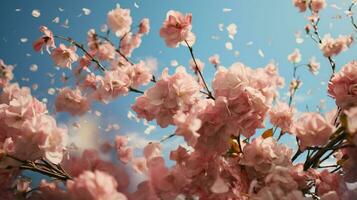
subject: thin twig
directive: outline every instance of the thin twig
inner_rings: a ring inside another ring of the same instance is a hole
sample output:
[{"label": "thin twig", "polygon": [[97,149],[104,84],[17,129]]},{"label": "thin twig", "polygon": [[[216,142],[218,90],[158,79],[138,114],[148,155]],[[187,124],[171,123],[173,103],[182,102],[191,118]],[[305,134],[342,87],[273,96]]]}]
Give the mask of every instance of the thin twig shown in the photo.
[{"label": "thin twig", "polygon": [[210,98],[214,100],[215,100],[215,99],[212,94],[202,74],[202,73],[199,68],[194,55],[193,53],[193,49],[186,40],[184,40],[190,52],[190,54],[194,62],[196,70],[201,78],[204,84],[205,88],[207,92],[208,98]]},{"label": "thin twig", "polygon": [[106,68],[94,57],[84,48],[84,45],[77,42],[71,38],[69,37],[65,37],[57,35],[54,35],[55,38],[61,39],[66,41],[74,45],[83,51],[91,60],[92,61],[96,63],[98,67],[99,68],[103,71],[106,71]]}]

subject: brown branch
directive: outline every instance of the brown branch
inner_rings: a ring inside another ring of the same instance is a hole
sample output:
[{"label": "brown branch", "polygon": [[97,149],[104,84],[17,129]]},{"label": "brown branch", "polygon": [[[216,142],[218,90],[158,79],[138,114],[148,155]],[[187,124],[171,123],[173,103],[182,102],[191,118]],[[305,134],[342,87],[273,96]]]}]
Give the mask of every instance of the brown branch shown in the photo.
[{"label": "brown branch", "polygon": [[357,2],[353,1],[348,10],[349,11],[351,15],[350,16],[351,22],[356,31],[357,31],[357,25],[356,25],[354,17],[352,11],[353,7],[355,6]]},{"label": "brown branch", "polygon": [[73,178],[62,168],[63,167],[58,168],[52,163],[44,159],[41,159],[42,162],[45,162],[43,163],[37,163],[33,161],[26,160],[22,160],[14,156],[10,155],[6,155],[6,157],[10,158],[16,161],[21,163],[21,166],[19,166],[19,169],[25,170],[29,170],[35,172],[45,175],[64,181],[71,179]]},{"label": "brown branch", "polygon": [[304,163],[304,170],[306,170],[310,168],[311,167],[316,168],[320,162],[321,157],[335,145],[346,138],[346,133],[345,133],[343,128],[341,126],[340,128],[336,130],[337,131],[333,134],[332,138],[326,146],[325,144],[325,147],[320,149],[309,159]]},{"label": "brown branch", "polygon": [[193,53],[193,49],[186,40],[184,40],[190,52],[190,54],[194,62],[196,69],[204,84],[205,88],[206,89],[208,98],[210,98],[214,100],[215,100],[215,99],[208,87],[208,86],[202,74],[202,73],[199,68],[194,55]]}]

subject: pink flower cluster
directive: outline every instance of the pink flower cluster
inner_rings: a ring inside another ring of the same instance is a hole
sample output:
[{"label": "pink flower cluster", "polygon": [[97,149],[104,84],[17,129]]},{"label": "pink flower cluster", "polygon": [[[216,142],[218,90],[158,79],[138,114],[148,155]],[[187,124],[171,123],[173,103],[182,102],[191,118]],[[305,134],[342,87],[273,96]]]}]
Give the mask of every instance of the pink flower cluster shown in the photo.
[{"label": "pink flower cluster", "polygon": [[341,70],[333,76],[329,83],[328,88],[328,94],[333,98],[336,100],[336,105],[343,109],[348,109],[352,107],[357,106],[357,61],[353,61],[343,66]]},{"label": "pink flower cluster", "polygon": [[244,165],[255,170],[250,170],[250,173],[252,173],[253,177],[257,175],[253,173],[265,175],[273,171],[277,166],[286,167],[291,167],[291,156],[292,152],[289,148],[284,145],[277,144],[277,141],[271,137],[265,139],[260,137],[254,139],[251,143],[246,145],[243,149],[243,158],[241,162]]},{"label": "pink flower cluster", "polygon": [[171,124],[173,124],[173,116],[180,110],[186,113],[194,103],[195,104],[200,96],[199,91],[200,87],[191,75],[187,74],[186,70],[182,67],[178,67],[174,75],[170,76],[168,74],[168,68],[163,71],[161,79],[156,83],[154,87],[150,88],[146,91],[145,91],[144,95],[137,98],[135,104],[131,107],[137,114],[139,118],[144,118],[148,120],[156,119],[158,124],[162,127],[166,127]]},{"label": "pink flower cluster", "polygon": [[224,99],[226,108],[226,112],[230,119],[222,119],[224,123],[232,125],[232,130],[235,130],[247,137],[249,137],[254,134],[256,129],[264,127],[263,123],[267,112],[269,109],[273,100],[277,95],[277,88],[283,85],[283,80],[278,74],[274,65],[270,64],[265,68],[261,68],[253,70],[245,66],[241,63],[234,63],[229,69],[221,68],[217,71],[212,84],[215,94],[215,96]]},{"label": "pink flower cluster", "polygon": [[283,132],[291,132],[291,129],[293,125],[293,119],[295,111],[296,110],[283,102],[277,102],[277,103],[274,107],[270,109],[269,113],[270,119],[270,123],[273,125],[278,127],[282,129]]},{"label": "pink flower cluster", "polygon": [[327,34],[322,39],[322,43],[320,47],[322,52],[325,57],[330,57],[335,56],[346,50],[352,45],[353,41],[353,37],[351,36],[340,36],[336,39],[332,38],[331,35]]},{"label": "pink flower cluster", "polygon": [[67,112],[71,114],[72,115],[81,115],[85,113],[89,110],[91,105],[89,99],[81,94],[81,92],[78,88],[73,90],[67,87],[63,88],[62,88],[56,98],[55,105],[57,113],[58,112]]},{"label": "pink flower cluster", "polygon": [[44,157],[54,163],[59,163],[62,159],[67,142],[67,130],[57,127],[55,119],[47,114],[47,110],[45,104],[44,104],[32,96],[31,97],[30,89],[25,87],[20,88],[18,85],[13,83],[6,86],[3,90],[3,92],[0,97],[0,122],[1,126],[0,145],[3,149],[3,151],[16,157],[21,159],[34,160]]}]

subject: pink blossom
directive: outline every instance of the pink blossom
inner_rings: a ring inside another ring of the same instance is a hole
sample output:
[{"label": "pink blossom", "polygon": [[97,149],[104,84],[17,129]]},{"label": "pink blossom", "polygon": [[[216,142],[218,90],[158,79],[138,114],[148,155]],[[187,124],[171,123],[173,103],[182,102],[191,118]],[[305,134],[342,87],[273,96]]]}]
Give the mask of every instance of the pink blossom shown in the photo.
[{"label": "pink blossom", "polygon": [[63,44],[60,44],[59,47],[55,48],[51,53],[51,56],[57,66],[61,67],[65,67],[71,69],[72,63],[76,62],[78,60],[78,56],[76,53],[76,48],[75,46],[67,47]]},{"label": "pink blossom", "polygon": [[132,34],[131,32],[127,34],[126,34],[121,41],[120,46],[120,53],[121,53],[125,56],[130,57],[134,49],[138,48],[140,45],[142,40],[141,39],[142,35],[140,34]]},{"label": "pink blossom", "polygon": [[97,55],[99,60],[111,60],[115,58],[115,47],[111,44],[109,42],[105,42],[101,44],[98,47]]},{"label": "pink blossom", "polygon": [[273,170],[275,166],[287,167],[291,165],[290,157],[293,151],[284,145],[277,144],[276,140],[271,137],[264,139],[261,137],[259,137],[254,139],[252,143],[246,145],[243,149],[243,157],[242,164],[251,167],[259,173],[265,174],[269,173]]},{"label": "pink blossom", "polygon": [[218,54],[216,54],[210,57],[209,58],[209,62],[214,65],[219,65],[220,63],[220,58]]},{"label": "pink blossom", "polygon": [[[205,63],[204,63],[199,59],[194,59],[196,60],[196,63],[194,61],[192,58],[189,62],[190,68],[196,73],[198,73],[198,69],[199,70],[202,72],[205,65]],[[197,66],[196,68],[196,64],[197,63]]]},{"label": "pink blossom", "polygon": [[357,107],[354,107],[346,111],[345,112],[345,113],[347,117],[347,125],[348,131],[352,134],[357,133]]},{"label": "pink blossom", "polygon": [[129,67],[133,69],[131,74],[130,75],[132,82],[131,86],[132,85],[135,88],[137,88],[143,85],[147,85],[151,80],[153,76],[150,69],[149,68],[144,61],[139,61],[141,62],[134,64],[136,65],[132,66]]},{"label": "pink blossom", "polygon": [[300,62],[301,60],[301,55],[299,49],[295,49],[292,53],[288,55],[288,59],[291,63],[295,63],[295,64]]},{"label": "pink blossom", "polygon": [[166,45],[169,47],[177,47],[180,42],[187,40],[192,28],[191,24],[192,20],[192,15],[190,14],[183,15],[183,14],[177,11],[170,10],[167,14],[166,20],[164,21],[163,25],[160,30],[160,36],[165,39]]},{"label": "pink blossom", "polygon": [[127,33],[131,30],[130,29],[132,23],[132,19],[130,15],[130,11],[129,9],[125,9],[118,7],[117,8],[108,12],[107,16],[108,24],[109,26],[116,35],[118,37],[122,37]]},{"label": "pink blossom", "polygon": [[67,181],[67,186],[69,195],[71,199],[82,200],[125,200],[127,199],[125,195],[121,193],[116,190],[117,186],[117,183],[113,177],[108,174],[104,172],[98,171],[97,170],[93,172],[89,171],[85,171],[80,175],[72,180]]},{"label": "pink blossom", "polygon": [[294,6],[298,8],[300,12],[302,12],[306,11],[307,7],[308,0],[307,2],[307,0],[292,0],[294,5]]},{"label": "pink blossom", "polygon": [[186,149],[180,145],[179,146],[176,150],[170,152],[170,159],[175,161],[179,164],[183,163],[183,162],[189,158],[189,155]]},{"label": "pink blossom", "polygon": [[289,173],[289,168],[279,167],[279,166],[274,169],[274,171],[265,178],[265,187],[259,190],[258,194],[253,194],[252,197],[253,200],[278,200],[282,199],[287,200],[306,200],[306,199],[303,194],[300,190],[298,190],[297,184],[292,178]]},{"label": "pink blossom", "polygon": [[357,61],[353,61],[343,66],[341,70],[333,76],[329,83],[328,88],[328,94],[336,100],[336,104],[343,109],[348,109],[357,105]]},{"label": "pink blossom", "polygon": [[196,132],[200,129],[201,125],[201,120],[196,117],[198,116],[182,113],[183,112],[179,112],[172,118],[174,119],[174,123],[177,127],[176,132],[175,130],[176,135],[182,135],[185,139],[185,141],[189,144],[187,145],[193,146],[195,145],[199,136],[200,135]]},{"label": "pink blossom", "polygon": [[322,43],[320,47],[322,52],[325,57],[330,57],[335,56],[342,52],[346,50],[352,45],[353,41],[353,37],[349,35],[350,36],[344,36],[340,35],[337,39],[332,38],[330,34],[326,34],[322,39]]},{"label": "pink blossom", "polygon": [[82,115],[87,112],[90,108],[90,103],[87,97],[83,96],[82,97],[81,91],[77,88],[73,90],[67,87],[61,89],[56,99],[55,105],[57,113],[58,112],[68,112],[72,115]]},{"label": "pink blossom", "polygon": [[315,57],[311,57],[313,58],[310,58],[308,65],[308,67],[309,69],[312,74],[317,75],[318,73],[318,71],[320,67],[320,63],[317,62]]},{"label": "pink blossom", "polygon": [[7,65],[2,61],[4,60],[0,59],[0,87],[2,88],[6,86],[4,85],[7,85],[13,78],[13,66],[11,65]]},{"label": "pink blossom", "polygon": [[77,177],[81,174],[86,171],[91,171],[93,172],[97,170],[107,173],[114,177],[118,185],[117,188],[120,192],[127,187],[129,183],[129,178],[125,171],[121,166],[116,164],[111,161],[106,161],[100,158],[99,152],[95,150],[91,150],[87,149],[82,154],[80,158],[74,155],[70,155],[70,158],[64,159],[63,164],[64,169],[69,172],[72,177]]},{"label": "pink blossom", "polygon": [[316,182],[316,184],[317,194],[321,196],[331,191],[334,191],[338,193],[336,194],[342,195],[344,191],[340,191],[344,188],[342,186],[341,188],[341,183],[343,180],[341,175],[337,173],[331,173],[327,170],[323,170],[320,174],[319,178]]},{"label": "pink blossom", "polygon": [[173,115],[179,110],[188,111],[190,107],[194,104],[201,95],[199,93],[199,86],[192,76],[186,73],[185,68],[178,67],[175,74],[171,76],[168,75],[167,70],[169,69],[165,69],[160,80],[158,80],[154,86],[145,91],[144,95],[137,98],[135,103],[132,107],[137,114],[139,118],[144,118],[148,120],[156,119],[158,124],[162,127],[167,127],[168,125],[173,123]]},{"label": "pink blossom", "polygon": [[282,129],[283,132],[290,132],[293,124],[293,120],[295,109],[283,102],[277,102],[277,103],[269,112],[270,119],[270,123]]},{"label": "pink blossom", "polygon": [[230,117],[225,119],[223,117],[221,120],[230,125],[232,130],[237,132],[233,134],[241,133],[248,137],[252,136],[255,133],[255,129],[264,127],[263,121],[264,121],[266,114],[273,100],[277,95],[276,89],[281,83],[277,74],[271,74],[272,71],[260,68],[253,70],[240,63],[235,63],[228,70],[222,67],[217,70],[212,84],[216,97],[225,97],[226,105],[222,111],[228,113],[226,114]]},{"label": "pink blossom", "polygon": [[125,73],[119,70],[112,70],[108,71],[105,71],[105,74],[103,79],[101,80],[99,85],[94,95],[96,99],[105,103],[107,103],[111,100],[119,96],[123,96],[128,94],[129,90],[129,87],[131,83],[130,77]]},{"label": "pink blossom", "polygon": [[130,161],[132,160],[133,156],[133,150],[131,147],[127,147],[127,145],[128,139],[124,137],[118,136],[116,136],[115,141],[115,147],[117,154],[117,156],[118,160],[119,160],[126,164]]},{"label": "pink blossom", "polygon": [[46,106],[35,98],[31,96],[30,92],[28,88],[21,88],[16,84],[11,84],[6,87],[0,97],[2,104],[0,104],[0,127],[2,134],[0,137],[0,143],[2,147],[6,152],[10,153],[20,159],[35,160],[44,157],[56,164],[61,161],[67,142],[67,131],[57,127],[55,119],[47,114]]},{"label": "pink blossom", "polygon": [[311,8],[311,10],[315,12],[319,12],[321,10],[326,7],[326,0],[311,0],[310,4]]},{"label": "pink blossom", "polygon": [[50,53],[49,50],[49,48],[56,48],[54,41],[53,33],[45,26],[41,26],[40,29],[40,30],[44,35],[33,43],[33,49],[38,52],[42,50],[44,45],[45,46],[46,46],[47,51]]},{"label": "pink blossom", "polygon": [[334,128],[324,117],[317,113],[304,113],[301,117],[294,122],[294,128],[293,133],[299,138],[300,142],[300,147],[301,149],[305,149],[307,147],[314,146],[323,145],[327,143],[334,130]]},{"label": "pink blossom", "polygon": [[139,25],[139,29],[138,33],[141,34],[148,34],[150,30],[150,26],[149,19],[147,18],[143,18],[145,19],[142,19]]}]

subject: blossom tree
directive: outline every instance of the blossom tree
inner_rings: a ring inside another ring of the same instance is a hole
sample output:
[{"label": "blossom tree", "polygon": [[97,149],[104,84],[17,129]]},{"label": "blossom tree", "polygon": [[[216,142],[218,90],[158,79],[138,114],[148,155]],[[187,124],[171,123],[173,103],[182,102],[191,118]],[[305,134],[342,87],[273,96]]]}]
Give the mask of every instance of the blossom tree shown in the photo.
[{"label": "blossom tree", "polygon": [[[352,60],[344,65],[335,62],[335,57],[350,48],[354,40],[352,35],[342,35],[336,38],[328,34],[322,36],[319,30],[320,14],[327,5],[326,0],[293,0],[292,5],[308,16],[305,31],[330,64],[331,74],[326,92],[336,103],[336,109],[326,114],[315,112],[299,112],[292,101],[303,84],[299,77],[301,68],[307,68],[313,75],[318,73],[320,65],[314,57],[306,64],[299,64],[303,57],[297,48],[287,57],[293,68],[292,77],[286,77],[289,83],[288,102],[279,97],[279,91],[284,85],[284,78],[280,76],[276,63],[267,63],[265,67],[252,68],[238,61],[229,67],[222,67],[218,53],[208,59],[216,71],[210,81],[203,76],[204,67],[211,67],[195,57],[194,44],[197,37],[192,30],[194,15],[173,10],[169,11],[158,32],[169,48],[186,48],[191,58],[188,67],[179,66],[172,75],[166,67],[157,78],[144,60],[132,61],[131,56],[140,45],[143,37],[150,32],[150,19],[144,18],[135,26],[129,9],[118,7],[108,12],[107,19],[108,31],[104,35],[91,28],[87,33],[87,44],[81,44],[73,38],[56,34],[45,26],[40,27],[41,36],[32,45],[36,52],[46,51],[60,70],[72,71],[73,75],[63,77],[64,81],[73,80],[73,85],[67,85],[60,89],[55,100],[55,112],[66,112],[74,116],[81,116],[88,112],[95,101],[106,104],[131,92],[137,94],[131,107],[138,118],[153,122],[162,128],[173,126],[175,131],[168,137],[182,137],[186,143],[169,153],[169,159],[175,163],[171,166],[166,165],[161,143],[168,139],[148,143],[144,149],[141,157],[134,154],[133,147],[128,144],[128,137],[117,135],[113,144],[108,144],[107,148],[115,151],[118,163],[105,160],[97,150],[87,149],[80,155],[70,154],[67,129],[59,126],[53,116],[49,115],[46,105],[31,94],[30,88],[24,87],[13,81],[13,67],[0,60],[0,84],[2,91],[0,98],[0,199],[76,199],[121,200],[132,199],[139,200],[182,199],[301,200],[305,199],[338,200],[357,199],[357,188],[352,186],[357,182],[357,95],[357,61]],[[137,173],[145,175],[146,179],[137,185],[136,191],[130,192],[127,187],[132,179],[124,167],[130,167]],[[30,181],[20,175],[26,170],[46,176],[37,186],[31,187]],[[286,135],[294,138],[298,149],[282,144],[280,139]],[[353,1],[348,9],[352,29],[357,30],[352,10],[357,2]],[[237,27],[232,25],[229,29],[230,37],[234,37]]]}]

